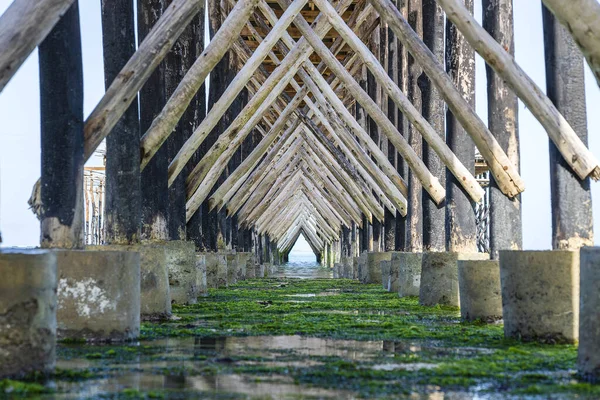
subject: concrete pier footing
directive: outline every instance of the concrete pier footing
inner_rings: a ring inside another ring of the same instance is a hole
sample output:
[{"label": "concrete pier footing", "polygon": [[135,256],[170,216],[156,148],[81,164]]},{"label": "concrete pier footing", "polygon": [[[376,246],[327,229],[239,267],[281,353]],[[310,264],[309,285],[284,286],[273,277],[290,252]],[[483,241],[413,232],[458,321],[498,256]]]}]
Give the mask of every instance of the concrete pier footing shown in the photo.
[{"label": "concrete pier footing", "polygon": [[256,273],[256,269],[254,256],[252,253],[248,253],[249,255],[246,261],[246,279],[253,279],[257,277]]},{"label": "concrete pier footing", "polygon": [[199,297],[204,297],[208,295],[207,279],[206,262],[206,256],[203,254],[196,254],[196,283],[197,293]]},{"label": "concrete pier footing", "polygon": [[357,259],[357,278],[360,282],[364,283],[366,280],[368,276],[367,261],[367,253],[366,251],[360,254],[360,255]]},{"label": "concrete pier footing", "polygon": [[392,260],[389,261],[390,267],[388,277],[388,291],[394,293],[398,293],[399,287],[399,274],[400,266],[398,262],[394,263],[393,261],[395,253],[394,251],[392,254]]},{"label": "concrete pier footing", "polygon": [[196,286],[197,278],[195,243],[188,241],[168,241],[164,243],[166,252],[169,277],[169,283],[172,303],[177,304],[193,304],[197,303],[198,291]]},{"label": "concrete pier footing", "polygon": [[415,296],[419,296],[421,284],[422,259],[423,255],[422,253],[403,252],[394,252],[392,255],[392,268],[398,270],[398,276],[397,291],[400,297]]},{"label": "concrete pier footing", "polygon": [[357,280],[358,278],[359,280],[359,258],[357,257],[353,257],[352,260],[352,275],[351,279]]},{"label": "concrete pier footing", "polygon": [[230,285],[237,283],[238,279],[239,271],[239,267],[237,263],[237,255],[234,253],[226,253],[227,271],[227,284]]},{"label": "concrete pier footing", "polygon": [[266,277],[267,269],[264,264],[257,264],[255,265],[256,269],[256,278],[261,278],[261,279]]},{"label": "concrete pier footing", "polygon": [[225,255],[221,253],[204,253],[207,273],[207,287],[212,288],[227,287],[227,260]]},{"label": "concrete pier footing", "polygon": [[500,271],[503,307],[504,331],[506,337],[532,341],[565,342],[572,343],[577,341],[579,333],[579,251],[500,251]]},{"label": "concrete pier footing", "polygon": [[140,301],[140,256],[138,252],[56,250],[58,278],[57,334],[59,339],[71,338],[92,341],[120,341],[134,339],[139,335],[141,310]]},{"label": "concrete pier footing", "polygon": [[461,316],[464,321],[472,321],[479,320],[489,322],[493,322],[502,319],[502,302],[500,278],[500,268],[498,260],[458,260],[458,278],[459,284]]},{"label": "concrete pier footing", "polygon": [[352,257],[344,257],[343,259],[342,257],[341,268],[341,277],[345,279],[353,279],[353,264],[354,262]]},{"label": "concrete pier footing", "polygon": [[333,278],[336,279],[342,278],[342,274],[340,272],[341,268],[341,264],[339,263],[334,263],[333,272]]},{"label": "concrete pier footing", "polygon": [[391,260],[391,252],[367,252],[366,255],[366,266],[363,270],[363,274],[361,278],[361,283],[376,283],[378,284],[382,282],[381,271],[381,267],[380,262],[386,260]]},{"label": "concrete pier footing", "polygon": [[382,285],[384,290],[389,291],[390,284],[390,280],[391,276],[390,277],[391,265],[391,260],[384,260],[380,262],[380,264],[382,281]]},{"label": "concrete pier footing", "polygon": [[133,245],[113,245],[91,246],[86,247],[86,250],[93,251],[126,251],[135,252],[140,254],[140,274],[141,288],[140,311],[142,320],[157,320],[169,318],[171,315],[171,294],[168,274],[167,257],[165,247],[158,243],[149,242]]},{"label": "concrete pier footing", "polygon": [[239,268],[238,280],[243,280],[247,279],[248,271],[247,264],[248,266],[248,260],[250,259],[251,253],[247,252],[238,252],[237,254],[237,258],[236,262]]},{"label": "concrete pier footing", "polygon": [[53,252],[42,250],[15,250],[0,250],[0,379],[7,377],[19,378],[31,372],[50,373],[55,367],[57,285],[57,267],[56,256]]},{"label": "concrete pier footing", "polygon": [[581,289],[580,306],[580,319],[579,342],[578,357],[577,364],[579,373],[586,379],[596,383],[600,382],[600,247],[582,248],[580,255],[581,259],[581,274],[580,285]]},{"label": "concrete pier footing", "polygon": [[482,260],[489,259],[488,253],[470,253],[442,252],[428,252],[422,254],[421,279],[419,297],[420,305],[433,306],[438,304],[459,307],[460,303],[458,276],[458,260]]}]

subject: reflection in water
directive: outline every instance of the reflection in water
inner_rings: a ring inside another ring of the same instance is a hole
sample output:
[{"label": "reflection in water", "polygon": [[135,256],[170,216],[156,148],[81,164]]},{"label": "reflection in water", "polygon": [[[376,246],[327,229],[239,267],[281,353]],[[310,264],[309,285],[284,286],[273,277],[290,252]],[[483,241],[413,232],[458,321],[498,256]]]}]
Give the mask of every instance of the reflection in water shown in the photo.
[{"label": "reflection in water", "polygon": [[[358,368],[379,371],[416,371],[433,368],[435,364],[400,362],[395,355],[401,353],[438,352],[438,345],[404,342],[339,340],[297,336],[259,336],[253,337],[173,338],[141,342],[136,345],[143,351],[130,357],[120,358],[95,359],[59,357],[57,368],[79,370],[87,369],[99,374],[98,378],[77,382],[56,381],[55,386],[59,391],[50,398],[88,398],[109,397],[126,389],[148,392],[165,390],[177,395],[172,398],[197,398],[200,392],[202,398],[218,397],[222,394],[256,398],[357,398],[358,394],[345,390],[335,390],[297,384],[288,373],[288,369],[319,368],[330,360],[338,359],[354,363]],[[478,398],[466,393],[440,393],[438,388],[432,387],[427,394],[409,395],[409,399],[469,399]],[[59,353],[84,354],[78,352],[90,346],[61,346]]]}]

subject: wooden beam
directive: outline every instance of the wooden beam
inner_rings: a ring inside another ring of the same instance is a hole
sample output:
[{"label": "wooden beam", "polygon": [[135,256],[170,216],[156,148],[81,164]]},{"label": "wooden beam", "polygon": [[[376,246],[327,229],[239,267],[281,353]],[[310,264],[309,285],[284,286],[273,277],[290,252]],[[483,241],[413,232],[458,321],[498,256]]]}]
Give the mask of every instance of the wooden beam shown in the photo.
[{"label": "wooden beam", "polygon": [[0,93],[31,53],[44,39],[73,3],[75,0],[14,0],[0,17]]},{"label": "wooden beam", "polygon": [[480,26],[473,17],[458,0],[438,0],[448,17],[458,28],[470,44],[507,83],[515,92],[544,128],[567,162],[582,180],[589,176],[595,180],[600,180],[600,165],[598,161],[581,140],[568,122],[557,109],[552,102],[535,83],[514,61],[513,57]]},{"label": "wooden beam", "polygon": [[513,197],[524,190],[524,185],[519,174],[484,123],[477,115],[454,86],[450,78],[431,52],[427,47],[418,37],[404,18],[390,0],[369,0],[382,17],[394,31],[398,38],[422,67],[425,72],[438,89],[452,112],[467,131],[486,160],[500,187],[507,196]]}]

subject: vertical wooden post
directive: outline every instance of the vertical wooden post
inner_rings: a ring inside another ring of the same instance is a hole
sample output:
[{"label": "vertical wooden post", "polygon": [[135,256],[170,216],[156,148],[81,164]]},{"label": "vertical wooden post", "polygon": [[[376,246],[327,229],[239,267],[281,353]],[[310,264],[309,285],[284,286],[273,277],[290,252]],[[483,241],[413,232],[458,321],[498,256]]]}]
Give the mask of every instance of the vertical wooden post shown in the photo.
[{"label": "vertical wooden post", "polygon": [[[360,229],[361,237],[360,243],[361,253],[364,251],[373,251],[372,242],[372,226],[369,222],[367,217],[363,215],[362,228]],[[355,113],[357,122],[364,128],[366,132],[369,132],[369,119],[365,110],[364,110],[357,101],[355,104]],[[367,91],[367,68],[363,64],[360,76],[360,84],[362,89]]]},{"label": "vertical wooden post", "polygon": [[[168,146],[162,146],[141,174],[142,210],[142,218],[141,238],[145,240],[168,240],[168,220],[169,198],[167,194],[168,182],[167,170],[168,166]],[[166,102],[165,79],[165,63],[163,62],[156,69],[139,92],[140,114],[140,129],[143,133],[149,128],[154,118],[161,110]],[[137,0],[138,23],[138,42],[141,43],[161,16],[166,6],[166,0]]]},{"label": "vertical wooden post", "polygon": [[[547,8],[543,5],[543,16],[545,51],[547,90],[548,96],[575,131],[583,143],[587,144],[587,128],[583,58],[569,33],[555,18]],[[567,164],[552,141],[550,141],[550,161],[552,216],[552,245],[554,249],[568,249],[575,250],[581,247],[593,245],[593,224],[591,196],[589,178],[581,181]]]},{"label": "vertical wooden post", "polygon": [[[201,207],[186,224],[186,239],[194,242],[198,251],[202,251],[206,249],[205,244],[203,226],[203,217],[205,213],[205,209]],[[206,115],[206,87],[203,83],[189,107],[186,113],[194,112],[194,116],[190,115],[189,118],[193,118],[194,123],[189,132],[193,132]],[[198,35],[195,41],[195,51],[198,56],[204,51],[205,11],[204,7],[198,16],[198,21],[193,20],[192,23],[195,27]],[[191,159],[185,172],[189,173],[191,168],[199,162],[203,153],[204,147],[200,147]],[[183,216],[185,222],[185,201],[187,200],[185,192],[185,179],[183,187],[184,191]],[[176,180],[173,185],[177,184]],[[187,118],[184,114],[184,118]]]},{"label": "vertical wooden post", "polygon": [[[454,176],[448,171],[446,177],[446,188],[447,192],[446,207],[446,234],[447,250],[452,252],[477,253],[476,238],[476,224],[474,207],[470,199]],[[448,73],[466,101],[474,108],[475,104],[475,63],[474,52],[463,36],[451,22],[447,20],[446,27],[446,68]],[[473,141],[460,124],[452,112],[448,109],[446,121],[446,137],[449,146],[467,169],[474,174],[475,147]],[[465,6],[473,14],[474,0],[464,0]]]},{"label": "vertical wooden post", "polygon": [[[204,49],[204,9],[202,5],[199,13],[192,20],[175,43],[165,60],[165,91],[167,96],[171,95]],[[205,113],[205,96],[204,86],[202,86],[184,113],[175,130],[168,138],[166,144],[168,151],[168,162],[170,163],[204,117]],[[186,195],[185,180],[192,165],[188,165],[168,189],[169,203],[169,240],[184,240],[188,238],[186,223]],[[189,236],[193,239],[199,230],[198,219],[194,219],[190,225],[193,231]]]},{"label": "vertical wooden post", "polygon": [[[438,252],[445,251],[446,247],[445,218],[445,204],[437,205],[424,190],[423,192],[423,244],[424,250]],[[435,0],[422,0],[423,12],[423,41],[432,52],[440,64],[444,64],[444,13]],[[422,73],[419,81],[422,97],[422,114],[441,137],[445,138],[445,104],[439,93],[427,75]],[[439,157],[430,147],[427,142],[423,141],[423,159],[431,173],[439,179],[441,183],[445,183],[445,175],[446,169]]]},{"label": "vertical wooden post", "polygon": [[[367,93],[381,109],[381,88],[371,71],[367,69],[367,78],[366,82],[367,88]],[[381,221],[374,218],[371,227],[371,246],[370,251],[381,251],[380,244],[382,225]],[[378,124],[367,114],[367,131],[374,142],[380,146],[382,136]],[[380,44],[381,38],[379,29],[375,29],[371,35],[369,44],[370,50],[378,59],[380,55]]]},{"label": "vertical wooden post", "polygon": [[[138,113],[138,103],[135,99],[106,139],[106,161],[105,236],[107,244],[131,244],[139,241],[141,224],[141,191],[139,151],[140,135]],[[108,88],[127,62],[135,52],[135,30],[133,0],[103,0],[102,5],[102,21],[105,87]]]},{"label": "vertical wooden post", "polygon": [[[488,126],[511,161],[519,169],[518,99],[502,78],[498,76],[490,66],[486,64],[488,107]],[[492,175],[490,181],[490,257],[497,260],[499,250],[522,250],[522,231],[520,194],[511,199],[505,196],[499,188]],[[513,0],[483,0],[483,26],[497,42],[514,56],[514,39]]]},{"label": "vertical wooden post", "polygon": [[[408,92],[407,88],[408,80],[408,70],[407,63],[408,51],[399,39],[398,42],[398,86],[404,93]],[[407,251],[407,218],[396,211],[396,251]],[[408,165],[398,152],[397,157],[397,169],[401,177],[408,181]],[[407,139],[408,125],[408,120],[404,117],[402,113],[398,113],[397,122],[397,130]],[[406,19],[408,10],[406,0],[394,0],[395,5]]]},{"label": "vertical wooden post", "polygon": [[[413,252],[422,252],[423,248],[423,224],[422,211],[423,189],[417,176],[412,170],[408,170],[408,190],[407,237],[407,250]],[[419,78],[422,73],[422,69],[409,52],[407,60],[408,75],[407,90],[408,98],[418,111],[421,112],[422,104],[421,92],[419,86]],[[408,22],[419,37],[423,38],[422,0],[408,0]],[[407,140],[418,156],[422,158],[423,139],[419,131],[415,128],[413,124],[408,124]]]},{"label": "vertical wooden post", "polygon": [[41,130],[41,197],[42,203],[41,226],[41,246],[45,248],[64,248],[71,249],[84,247],[83,167],[84,163],[83,108],[83,83],[81,42],[78,3],[76,1],[67,11],[39,47]]},{"label": "vertical wooden post", "polygon": [[[386,26],[387,32],[387,68],[388,76],[398,85],[398,41],[394,33],[390,28]],[[384,251],[392,251],[396,250],[396,242],[397,220],[396,215],[391,213],[387,208],[384,208],[384,230],[385,234],[384,243]],[[387,112],[388,118],[397,128],[398,110],[392,99],[388,95],[387,102]],[[392,165],[396,164],[398,153],[394,146],[388,140],[387,147],[387,153],[388,159]]]}]

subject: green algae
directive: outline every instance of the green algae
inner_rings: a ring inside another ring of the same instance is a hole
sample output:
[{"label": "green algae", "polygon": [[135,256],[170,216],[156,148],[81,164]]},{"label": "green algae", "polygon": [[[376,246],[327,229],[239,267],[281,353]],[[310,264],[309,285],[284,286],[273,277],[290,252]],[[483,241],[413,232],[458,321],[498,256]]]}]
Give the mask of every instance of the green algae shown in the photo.
[{"label": "green algae", "polygon": [[[416,298],[402,298],[382,290],[379,285],[363,285],[351,280],[329,280],[266,279],[244,281],[225,289],[210,290],[209,297],[198,298],[198,304],[174,307],[174,319],[160,323],[143,323],[142,330],[143,345],[93,345],[61,344],[58,349],[59,358],[65,360],[86,360],[93,367],[74,370],[57,370],[52,379],[59,381],[95,379],[99,376],[110,379],[126,371],[136,370],[141,363],[167,362],[167,366],[146,367],[145,374],[185,377],[250,376],[257,382],[263,382],[273,377],[286,376],[304,387],[313,387],[348,392],[363,398],[383,398],[435,391],[454,391],[484,394],[492,393],[521,397],[600,398],[600,387],[580,382],[574,374],[577,352],[577,346],[525,343],[504,339],[502,324],[462,323],[458,311],[448,307],[422,307]],[[337,345],[337,354],[306,354],[290,349],[249,349],[239,353],[223,353],[218,342],[234,337],[271,336],[323,338]],[[146,391],[131,388],[114,394],[103,395],[104,398],[186,398],[186,393],[169,390]],[[200,346],[189,352],[163,345],[164,338],[191,344],[215,339],[215,346],[207,348]],[[360,343],[382,343],[376,350],[365,351],[364,357],[350,358],[343,350],[346,345],[350,351],[361,352]],[[237,398],[233,395],[209,393],[206,398]],[[304,296],[320,293],[331,295]],[[360,341],[345,344],[339,341]]]}]

